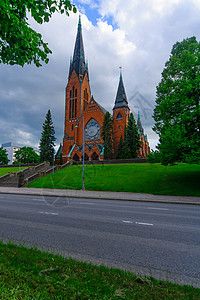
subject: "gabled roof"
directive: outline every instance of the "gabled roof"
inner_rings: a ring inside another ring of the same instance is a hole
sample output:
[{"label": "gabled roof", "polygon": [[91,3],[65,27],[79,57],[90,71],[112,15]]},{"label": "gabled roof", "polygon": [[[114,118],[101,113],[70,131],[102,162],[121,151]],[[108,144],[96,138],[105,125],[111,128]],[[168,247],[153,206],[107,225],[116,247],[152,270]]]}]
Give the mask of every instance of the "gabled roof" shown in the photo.
[{"label": "gabled roof", "polygon": [[83,44],[82,32],[81,19],[80,14],[79,16],[79,20],[77,33],[76,40],[75,44],[73,57],[72,61],[70,61],[69,77],[70,77],[74,69],[76,73],[79,78],[79,75],[83,75],[84,76],[87,71],[88,74],[88,69],[87,64],[85,61],[85,56]]},{"label": "gabled roof", "polygon": [[96,102],[96,105],[100,108],[101,112],[105,115],[107,111],[107,110],[100,105],[93,97],[94,96],[92,96],[89,102],[86,107],[84,113],[88,108],[88,107],[91,103],[92,100],[95,104]]},{"label": "gabled roof", "polygon": [[57,152],[55,156],[55,158],[60,158],[60,154],[64,153],[63,152],[63,147],[61,143],[60,145]]},{"label": "gabled roof", "polygon": [[94,100],[100,109],[103,113],[105,115],[107,111],[107,110],[102,107],[98,102]]},{"label": "gabled roof", "polygon": [[128,103],[125,90],[122,77],[122,73],[120,69],[120,76],[118,88],[115,102],[114,107],[115,108],[124,107],[128,107]]}]

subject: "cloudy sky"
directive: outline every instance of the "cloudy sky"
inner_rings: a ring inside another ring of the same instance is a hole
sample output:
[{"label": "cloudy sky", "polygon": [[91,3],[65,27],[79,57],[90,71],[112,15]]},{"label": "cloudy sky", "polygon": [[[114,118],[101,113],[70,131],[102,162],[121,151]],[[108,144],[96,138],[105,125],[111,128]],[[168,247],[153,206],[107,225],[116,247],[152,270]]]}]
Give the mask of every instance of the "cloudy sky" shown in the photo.
[{"label": "cloudy sky", "polygon": [[[151,148],[155,148],[158,138],[152,130],[153,122],[152,115],[155,102],[156,88],[161,78],[161,73],[170,54],[173,44],[188,37],[195,36],[199,42],[200,26],[200,0],[73,0],[81,14],[85,54],[88,61],[91,90],[95,100],[111,112],[115,100],[119,79],[119,66],[122,66],[123,79],[130,107],[136,118],[139,109],[143,126],[148,136]],[[30,19],[31,26],[42,34],[44,40],[49,43],[49,47],[53,51],[49,64],[38,68],[33,65],[28,65],[24,67],[16,66],[0,65],[0,144],[8,142],[29,146],[38,147],[44,120],[48,109],[51,109],[54,125],[56,131],[57,145],[62,142],[64,127],[64,112],[65,88],[67,83],[70,57],[73,53],[78,21],[78,14],[72,14],[68,17],[63,15],[55,14],[49,23],[41,25],[36,24]]]}]

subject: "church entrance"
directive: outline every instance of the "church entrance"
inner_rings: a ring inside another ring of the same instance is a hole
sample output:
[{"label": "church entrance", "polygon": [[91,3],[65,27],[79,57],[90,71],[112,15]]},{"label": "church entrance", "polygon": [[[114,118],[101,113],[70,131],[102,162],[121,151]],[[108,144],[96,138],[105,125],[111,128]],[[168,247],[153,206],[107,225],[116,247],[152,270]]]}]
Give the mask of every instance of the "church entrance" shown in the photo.
[{"label": "church entrance", "polygon": [[77,153],[75,153],[72,159],[75,161],[80,161],[79,156],[78,157]]},{"label": "church entrance", "polygon": [[94,152],[91,157],[92,160],[99,160],[99,157],[97,153],[95,152]]},{"label": "church entrance", "polygon": [[[84,158],[85,161],[89,161],[89,157],[88,157],[87,153],[85,153]],[[83,156],[81,157],[82,159],[83,161]]]}]

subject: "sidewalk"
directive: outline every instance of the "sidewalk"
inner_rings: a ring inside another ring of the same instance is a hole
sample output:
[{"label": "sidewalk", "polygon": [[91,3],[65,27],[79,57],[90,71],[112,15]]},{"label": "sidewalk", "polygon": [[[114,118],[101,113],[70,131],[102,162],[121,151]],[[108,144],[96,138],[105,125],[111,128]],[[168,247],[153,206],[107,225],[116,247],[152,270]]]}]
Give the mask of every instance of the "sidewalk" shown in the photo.
[{"label": "sidewalk", "polygon": [[33,195],[40,196],[68,197],[72,198],[101,199],[118,200],[139,201],[152,202],[165,203],[188,204],[193,204],[200,205],[200,197],[176,196],[166,196],[158,195],[144,194],[124,192],[110,192],[104,191],[70,190],[52,189],[30,188],[24,188],[4,187],[0,187],[0,193],[11,194]]}]

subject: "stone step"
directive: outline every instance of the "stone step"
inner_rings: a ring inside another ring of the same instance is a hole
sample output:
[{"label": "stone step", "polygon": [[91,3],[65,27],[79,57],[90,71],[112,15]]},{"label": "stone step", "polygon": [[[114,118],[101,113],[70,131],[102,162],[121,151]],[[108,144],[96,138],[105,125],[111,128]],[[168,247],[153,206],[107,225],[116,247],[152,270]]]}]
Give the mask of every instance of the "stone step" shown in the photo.
[{"label": "stone step", "polygon": [[[26,169],[23,171],[22,171],[24,175],[24,179],[28,178],[33,175],[38,173],[39,172],[44,172],[50,169],[51,167],[48,165],[39,165],[39,167],[36,166],[36,167],[31,170],[32,169]],[[18,177],[9,177],[5,179],[1,181],[0,182],[0,186],[13,187],[18,187]]]}]

